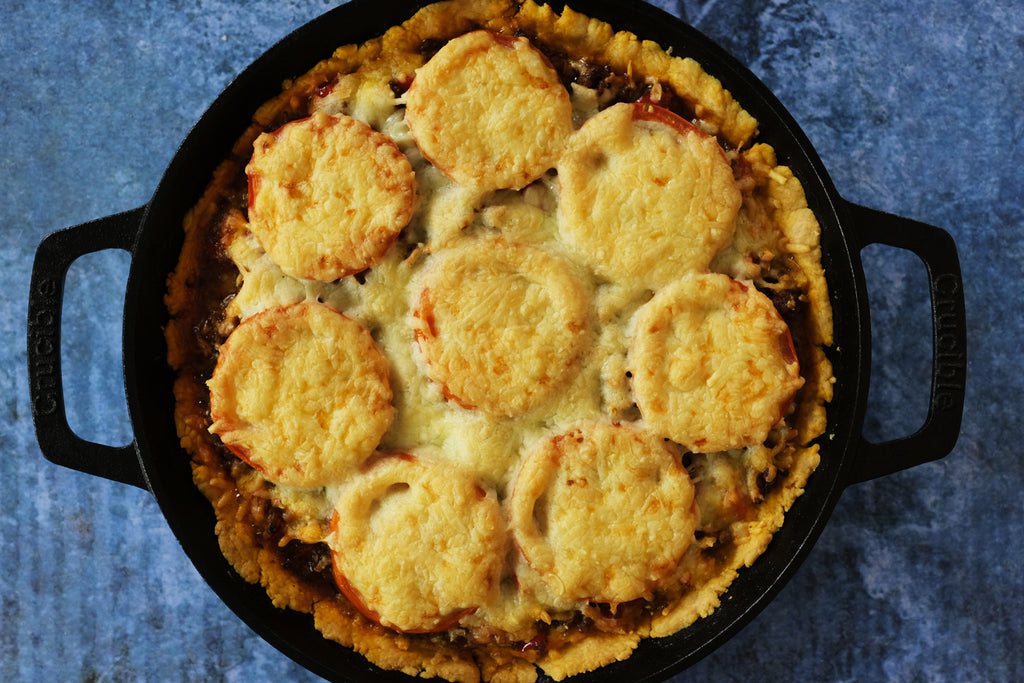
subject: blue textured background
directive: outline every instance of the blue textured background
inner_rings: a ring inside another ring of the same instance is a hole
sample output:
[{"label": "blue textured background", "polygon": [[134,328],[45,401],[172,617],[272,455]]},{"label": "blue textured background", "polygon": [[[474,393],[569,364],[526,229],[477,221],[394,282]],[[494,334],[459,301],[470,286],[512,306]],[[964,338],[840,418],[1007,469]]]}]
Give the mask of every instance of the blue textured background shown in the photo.
[{"label": "blue textured background", "polygon": [[[959,244],[967,297],[970,355],[968,392],[961,441],[946,459],[853,487],[844,493],[829,525],[800,571],[768,608],[735,638],[676,680],[683,681],[1024,681],[1021,644],[1024,639],[1024,457],[1021,293],[1024,282],[1024,203],[1020,167],[1024,150],[1024,7],[1016,0],[742,1],[657,1],[722,44],[766,82],[806,131],[846,199],[945,227]],[[35,247],[48,232],[146,203],[188,128],[236,73],[283,35],[334,5],[292,0],[156,2],[4,1],[0,3],[0,325],[2,417],[0,442],[0,681],[314,680],[312,676],[264,643],[230,613],[188,563],[148,493],[50,465],[40,455],[31,425],[25,349],[28,280]],[[84,437],[113,445],[131,441],[119,365],[121,300],[130,259],[119,251],[83,257],[70,271],[64,313],[64,373],[72,425]],[[885,439],[910,433],[923,421],[930,352],[925,270],[913,255],[876,245],[865,252],[876,344],[867,435]]]}]

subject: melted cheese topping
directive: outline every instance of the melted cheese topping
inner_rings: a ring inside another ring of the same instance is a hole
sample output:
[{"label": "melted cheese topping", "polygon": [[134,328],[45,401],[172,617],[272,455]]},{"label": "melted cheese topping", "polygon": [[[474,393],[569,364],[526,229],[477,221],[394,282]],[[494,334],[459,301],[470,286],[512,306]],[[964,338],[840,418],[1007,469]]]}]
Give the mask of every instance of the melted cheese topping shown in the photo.
[{"label": "melted cheese topping", "polygon": [[450,627],[496,596],[503,565],[506,530],[495,492],[482,489],[475,479],[430,453],[383,456],[348,481],[337,496],[329,542],[332,549],[335,575],[342,590],[365,615],[381,624],[407,632],[430,632]]},{"label": "melted cheese topping", "polygon": [[517,416],[543,406],[571,379],[590,340],[590,295],[571,264],[530,247],[495,239],[479,239],[435,253],[428,260],[413,289],[414,333],[426,375],[441,385],[444,396],[471,410],[478,409],[496,418]]},{"label": "melted cheese topping", "polygon": [[661,290],[638,313],[629,357],[635,397],[642,416],[652,427],[696,453],[737,449],[761,443],[780,420],[803,382],[788,328],[767,297],[751,287],[721,274],[689,275]]},{"label": "melted cheese topping", "polygon": [[693,485],[675,447],[656,434],[631,426],[601,422],[539,440],[524,456],[510,495],[511,525],[515,539],[530,567],[521,571],[520,580],[528,583],[535,573],[558,599],[616,604],[652,597],[652,590],[675,575],[680,560],[692,542],[697,519]]}]

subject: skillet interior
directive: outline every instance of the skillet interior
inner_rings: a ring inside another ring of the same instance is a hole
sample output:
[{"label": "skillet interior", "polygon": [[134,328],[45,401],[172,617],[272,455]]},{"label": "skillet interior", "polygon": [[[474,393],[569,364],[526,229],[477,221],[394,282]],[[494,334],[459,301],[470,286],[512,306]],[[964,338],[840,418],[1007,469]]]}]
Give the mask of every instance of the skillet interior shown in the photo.
[{"label": "skillet interior", "polygon": [[[182,222],[188,209],[198,200],[214,169],[246,127],[255,108],[278,93],[281,81],[304,72],[339,45],[364,41],[403,21],[427,0],[355,0],[324,15],[285,38],[242,73],[211,106],[180,147],[149,204],[135,246],[125,301],[124,350],[126,393],[140,457],[149,484],[171,528],[201,575],[232,610],[265,639],[307,668],[329,679],[408,681],[407,675],[378,669],[350,650],[323,638],[306,615],[274,608],[261,587],[246,583],[232,570],[217,546],[212,508],[193,484],[188,454],[179,447],[174,424],[173,374],[167,364],[163,329],[168,317],[163,302],[167,276],[175,267],[183,239]],[[768,602],[794,572],[818,536],[841,493],[859,436],[865,407],[870,335],[867,325],[866,298],[855,233],[844,214],[843,204],[809,142],[783,107],[749,71],[696,30],[656,8],[598,0],[572,2],[572,8],[697,59],[761,123],[759,139],[775,147],[780,163],[792,166],[822,227],[822,253],[834,312],[836,347],[830,354],[837,380],[836,396],[829,408],[827,430],[821,441],[822,462],[764,555],[734,582],[715,613],[667,639],[645,639],[631,659],[604,667],[585,679],[597,681],[660,679],[694,663],[738,630]]]}]

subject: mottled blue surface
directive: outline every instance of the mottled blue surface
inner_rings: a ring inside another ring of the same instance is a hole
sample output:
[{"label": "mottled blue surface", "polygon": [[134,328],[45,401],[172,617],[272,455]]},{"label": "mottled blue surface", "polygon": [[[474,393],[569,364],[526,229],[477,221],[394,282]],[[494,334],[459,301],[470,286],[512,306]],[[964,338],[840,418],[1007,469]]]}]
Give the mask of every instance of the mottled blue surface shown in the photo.
[{"label": "mottled blue surface", "polygon": [[[691,22],[733,53],[770,86],[812,140],[845,198],[944,227],[959,244],[967,297],[970,355],[968,392],[962,434],[955,451],[943,460],[849,488],[804,566],[768,608],[732,640],[676,680],[683,681],[1024,681],[1020,644],[1024,639],[1024,446],[1021,294],[1024,283],[1024,195],[1019,168],[1024,151],[1024,7],[1016,0],[744,1],[656,2]],[[333,3],[289,0],[101,3],[54,0],[24,3],[0,1],[0,291],[0,387],[4,412],[0,432],[0,681],[315,680],[257,637],[220,602],[185,558],[148,493],[48,464],[39,453],[31,423],[25,349],[28,280],[34,251],[44,234],[147,202],[186,131],[235,74],[284,34],[328,9]],[[131,440],[120,375],[120,307],[129,260],[123,252],[104,252],[81,259],[69,274],[63,353],[72,425],[87,439],[118,444]],[[930,351],[924,270],[913,255],[873,246],[864,252],[872,301],[876,352],[867,433],[881,439],[910,433],[923,421]]]}]

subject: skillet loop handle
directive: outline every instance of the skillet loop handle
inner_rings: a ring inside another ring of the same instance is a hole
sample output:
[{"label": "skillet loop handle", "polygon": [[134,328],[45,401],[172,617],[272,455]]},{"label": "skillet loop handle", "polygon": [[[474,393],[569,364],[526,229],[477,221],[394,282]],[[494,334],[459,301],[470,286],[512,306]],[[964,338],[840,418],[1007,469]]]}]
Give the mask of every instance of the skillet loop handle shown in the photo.
[{"label": "skillet loop handle", "polygon": [[952,238],[945,230],[909,219],[853,204],[847,204],[862,241],[861,248],[876,243],[908,250],[916,254],[926,266],[931,304],[933,355],[928,413],[923,426],[910,436],[882,443],[871,443],[861,435],[858,454],[851,477],[851,483],[869,480],[941,458],[951,452],[959,436],[965,397],[967,358],[965,300],[957,248]]},{"label": "skillet loop handle", "polygon": [[63,294],[67,272],[71,264],[80,257],[96,251],[117,248],[132,252],[145,206],[52,233],[43,239],[35,253],[28,307],[28,356],[31,405],[38,442],[43,455],[51,462],[97,476],[147,489],[147,483],[133,443],[118,448],[84,440],[74,433],[67,420],[61,365],[61,325]]}]

